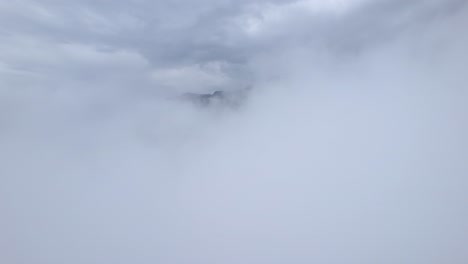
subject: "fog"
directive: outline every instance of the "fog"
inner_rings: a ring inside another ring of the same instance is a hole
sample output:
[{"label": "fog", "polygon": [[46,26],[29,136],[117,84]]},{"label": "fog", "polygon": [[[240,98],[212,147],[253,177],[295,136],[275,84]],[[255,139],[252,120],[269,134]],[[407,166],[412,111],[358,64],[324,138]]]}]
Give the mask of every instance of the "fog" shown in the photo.
[{"label": "fog", "polygon": [[[468,263],[468,33],[468,8],[466,0],[361,0],[151,1],[104,1],[0,1],[0,264],[90,264],[94,263],[171,264],[268,264],[272,263],[359,264],[383,263],[458,264]],[[180,98],[185,93],[210,93],[217,91],[249,91],[236,107],[219,102],[202,106]]]}]

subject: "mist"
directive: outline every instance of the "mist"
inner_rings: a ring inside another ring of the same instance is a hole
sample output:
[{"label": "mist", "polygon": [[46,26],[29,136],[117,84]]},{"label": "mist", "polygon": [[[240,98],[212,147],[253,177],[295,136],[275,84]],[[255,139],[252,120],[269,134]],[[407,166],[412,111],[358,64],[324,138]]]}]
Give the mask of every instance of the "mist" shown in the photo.
[{"label": "mist", "polygon": [[[416,1],[388,0],[320,1],[316,0],[196,1],[97,1],[79,0],[68,3],[50,0],[36,1],[0,1],[0,262],[7,264],[89,264],[93,263],[238,264],[302,263],[351,264],[391,263],[460,264],[468,263],[468,76],[466,69],[468,62],[468,6],[465,0],[436,0]],[[248,92],[234,108],[223,101],[202,105],[181,98],[185,93],[202,94],[225,90],[228,95],[244,90]]]}]

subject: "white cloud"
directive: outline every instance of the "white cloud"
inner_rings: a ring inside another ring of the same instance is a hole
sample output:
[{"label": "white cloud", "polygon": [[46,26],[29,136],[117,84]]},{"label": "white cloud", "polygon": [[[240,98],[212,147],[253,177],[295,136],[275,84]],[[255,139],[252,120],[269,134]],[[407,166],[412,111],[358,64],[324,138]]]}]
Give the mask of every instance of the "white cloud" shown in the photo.
[{"label": "white cloud", "polygon": [[208,93],[220,88],[229,86],[230,82],[229,77],[224,74],[219,66],[219,63],[212,63],[205,65],[197,65],[167,69],[167,68],[152,70],[151,77],[155,84],[164,86],[173,91],[178,93],[191,92]]}]

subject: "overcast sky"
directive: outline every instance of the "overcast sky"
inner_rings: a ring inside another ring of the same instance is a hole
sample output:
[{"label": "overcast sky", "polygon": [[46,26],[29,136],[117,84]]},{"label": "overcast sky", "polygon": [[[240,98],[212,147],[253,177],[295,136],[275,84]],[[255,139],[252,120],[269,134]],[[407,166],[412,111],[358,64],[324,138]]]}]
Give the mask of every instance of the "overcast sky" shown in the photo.
[{"label": "overcast sky", "polygon": [[[196,1],[102,0],[0,0],[0,264],[285,264],[468,264],[468,0],[200,0]],[[248,95],[239,107],[232,108],[221,103],[202,107],[179,98],[186,93],[210,93],[214,91],[243,91],[249,88]]]}]

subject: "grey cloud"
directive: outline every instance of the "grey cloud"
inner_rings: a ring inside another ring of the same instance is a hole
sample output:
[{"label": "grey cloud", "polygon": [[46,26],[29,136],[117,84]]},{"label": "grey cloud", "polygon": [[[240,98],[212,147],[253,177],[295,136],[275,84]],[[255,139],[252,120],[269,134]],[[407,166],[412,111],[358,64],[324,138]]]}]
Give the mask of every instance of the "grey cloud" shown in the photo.
[{"label": "grey cloud", "polygon": [[[370,46],[391,41],[396,34],[418,24],[447,9],[463,4],[463,1],[433,2],[418,1],[410,3],[406,1],[380,1],[359,7],[350,14],[328,15],[315,15],[303,10],[299,2],[272,1],[261,1],[253,3],[249,1],[226,1],[213,3],[209,1],[205,3],[136,1],[131,3],[115,1],[111,5],[104,1],[83,1],[65,4],[53,1],[31,2],[26,1],[15,4],[4,4],[2,19],[6,41],[10,40],[9,35],[27,34],[49,46],[71,43],[88,46],[99,51],[112,51],[126,50],[140,54],[156,69],[187,67],[195,67],[203,69],[205,64],[218,63],[223,66],[220,73],[232,79],[231,87],[252,85],[252,72],[248,66],[250,62],[265,53],[281,52],[292,47],[312,46],[334,56],[341,53],[352,54],[365,50]],[[268,11],[272,9],[286,14],[284,21],[270,23]],[[265,27],[259,32],[253,35],[246,32],[249,19]],[[172,86],[167,89],[178,89]],[[34,53],[44,52],[39,50]]]}]

